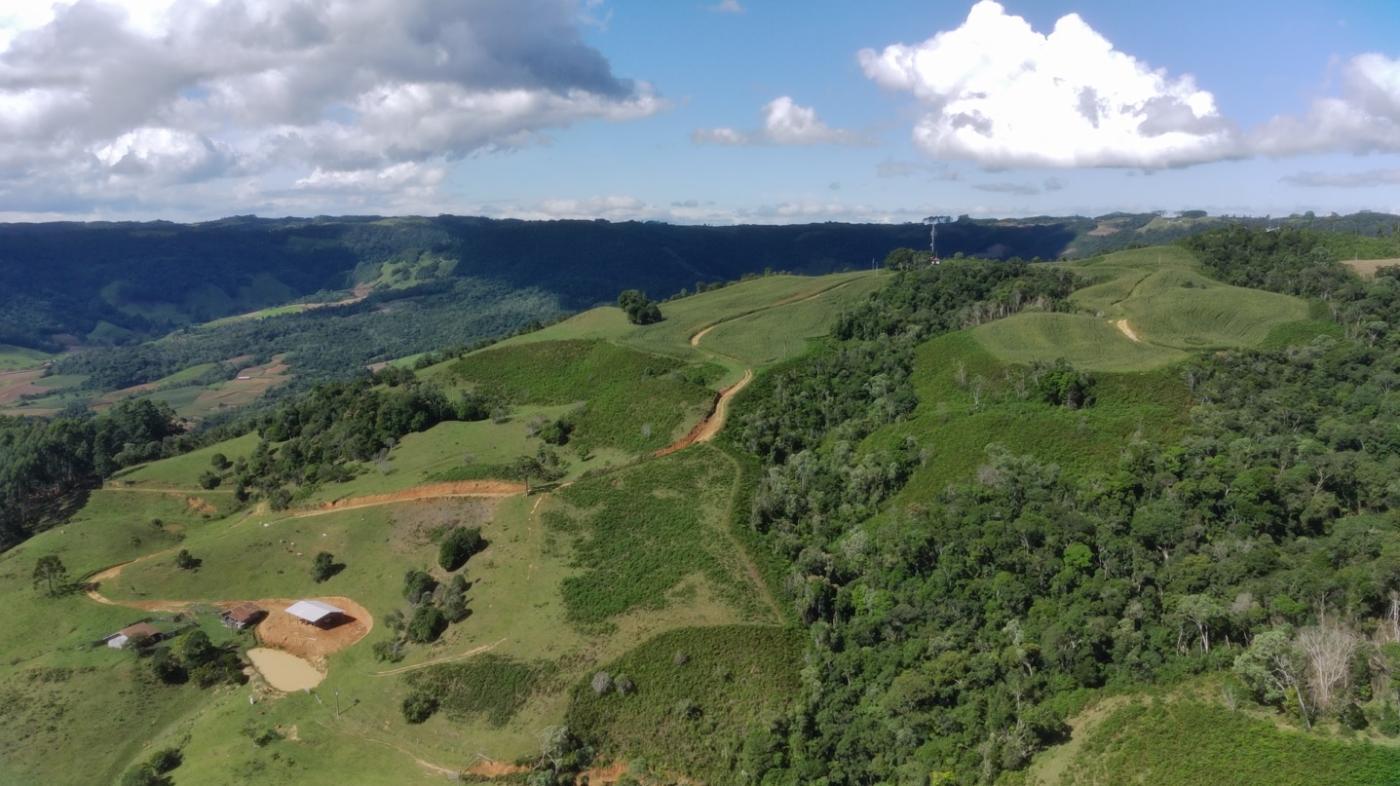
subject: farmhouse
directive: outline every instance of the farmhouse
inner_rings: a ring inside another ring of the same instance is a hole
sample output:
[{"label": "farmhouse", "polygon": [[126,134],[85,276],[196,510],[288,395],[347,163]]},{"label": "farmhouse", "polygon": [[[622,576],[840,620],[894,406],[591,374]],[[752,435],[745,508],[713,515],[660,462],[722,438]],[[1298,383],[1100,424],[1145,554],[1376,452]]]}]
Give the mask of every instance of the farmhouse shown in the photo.
[{"label": "farmhouse", "polygon": [[221,618],[225,626],[237,630],[242,630],[256,624],[266,615],[266,611],[253,603],[242,603],[238,605],[228,609],[221,614]]},{"label": "farmhouse", "polygon": [[324,628],[332,627],[345,619],[346,613],[341,609],[323,602],[314,600],[299,600],[286,609],[287,613],[307,623]]},{"label": "farmhouse", "polygon": [[161,640],[163,633],[148,623],[142,622],[128,626],[109,636],[104,640],[107,646],[114,649],[122,649],[132,645],[139,646],[147,643],[151,643]]}]

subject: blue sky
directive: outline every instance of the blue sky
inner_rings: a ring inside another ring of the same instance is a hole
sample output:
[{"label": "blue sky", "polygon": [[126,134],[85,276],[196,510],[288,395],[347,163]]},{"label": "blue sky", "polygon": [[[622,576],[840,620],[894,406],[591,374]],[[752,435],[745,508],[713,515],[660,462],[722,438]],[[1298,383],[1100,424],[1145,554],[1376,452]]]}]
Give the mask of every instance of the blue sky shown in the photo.
[{"label": "blue sky", "polygon": [[[19,120],[0,120],[0,218],[121,217],[196,219],[230,214],[439,213],[690,221],[906,220],[937,212],[996,216],[1193,208],[1252,214],[1372,209],[1400,212],[1400,6],[1392,2],[1177,2],[1167,6],[1097,0],[972,2],[742,0],[738,3],[625,0],[358,1],[358,21],[335,9],[346,2],[158,0],[46,0],[24,19],[0,11],[0,106]],[[35,92],[62,53],[106,30],[89,74],[51,93]],[[103,59],[153,68],[149,90],[103,80]],[[286,34],[270,56],[264,43],[270,29]]]}]

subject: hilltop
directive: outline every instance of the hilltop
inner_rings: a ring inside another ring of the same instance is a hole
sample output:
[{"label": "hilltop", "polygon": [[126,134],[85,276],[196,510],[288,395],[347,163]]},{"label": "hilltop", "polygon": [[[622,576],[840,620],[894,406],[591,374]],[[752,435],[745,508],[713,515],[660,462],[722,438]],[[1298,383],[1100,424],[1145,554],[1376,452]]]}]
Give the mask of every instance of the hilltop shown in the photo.
[{"label": "hilltop", "polygon": [[[129,433],[127,451],[105,457],[105,481],[0,559],[0,589],[16,601],[0,640],[0,680],[8,689],[0,779],[14,783],[110,782],[177,748],[174,783],[494,783],[552,782],[731,783],[1040,783],[1120,782],[1371,783],[1397,772],[1392,560],[1400,545],[1389,480],[1396,473],[1393,312],[1400,294],[1393,271],[1365,281],[1337,262],[1336,237],[1234,229],[1189,242],[1046,264],[958,259],[920,270],[762,276],[658,304],[663,320],[640,325],[608,305],[484,346],[408,358],[355,381],[327,383],[282,401],[224,438],[184,446],[144,409],[118,405],[93,428]],[[1347,644],[1357,666],[1330,684],[1308,675],[1305,642],[1324,634]],[[285,614],[294,599],[321,599],[349,617],[321,632]],[[103,638],[143,619],[170,638],[142,651],[109,649]],[[249,601],[268,613],[253,633],[226,629],[219,614]],[[174,455],[140,458],[138,435]],[[1269,675],[1294,666],[1292,694]]]}]

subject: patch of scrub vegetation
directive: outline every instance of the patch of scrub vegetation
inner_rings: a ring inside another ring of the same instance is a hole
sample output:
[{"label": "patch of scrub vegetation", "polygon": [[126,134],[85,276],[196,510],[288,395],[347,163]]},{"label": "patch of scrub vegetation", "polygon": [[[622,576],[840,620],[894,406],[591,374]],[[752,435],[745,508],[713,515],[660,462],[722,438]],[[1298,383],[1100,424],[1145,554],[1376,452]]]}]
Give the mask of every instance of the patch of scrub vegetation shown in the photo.
[{"label": "patch of scrub vegetation", "polygon": [[466,356],[451,366],[454,377],[473,386],[477,391],[519,404],[550,405],[586,402],[573,418],[576,428],[571,440],[581,454],[596,448],[614,447],[636,453],[656,450],[670,443],[676,435],[703,414],[714,394],[688,376],[681,361],[645,353],[601,341],[562,341],[527,344],[490,350]]},{"label": "patch of scrub vegetation", "polygon": [[563,490],[559,496],[566,506],[544,514],[545,526],[575,537],[574,561],[579,572],[563,580],[562,591],[568,619],[577,624],[599,624],[635,608],[663,608],[668,594],[681,586],[690,575],[703,574],[726,599],[742,600],[751,588],[732,563],[734,547],[727,545],[724,528],[734,469],[719,450],[703,445],[612,474],[585,479]]},{"label": "patch of scrub vegetation", "polygon": [[555,670],[555,665],[547,661],[526,662],[488,653],[457,663],[435,665],[412,672],[404,680],[410,691],[408,698],[427,698],[451,720],[462,721],[484,718],[491,726],[500,727],[510,722],[525,703],[538,691],[546,688]]},{"label": "patch of scrub vegetation", "polygon": [[1367,743],[1324,738],[1292,731],[1241,712],[1192,699],[1140,701],[1118,708],[1091,728],[1079,751],[1057,780],[1044,782],[1030,778],[1027,782],[1045,786],[1085,786],[1108,783],[1132,783],[1144,786],[1212,786],[1226,782],[1243,786],[1311,786],[1320,782],[1340,786],[1367,786],[1395,782],[1400,769],[1400,750]]},{"label": "patch of scrub vegetation", "polygon": [[751,730],[768,727],[777,721],[798,694],[804,637],[799,628],[736,626],[679,629],[655,637],[591,675],[575,687],[566,722],[569,729],[594,746],[600,760],[640,760],[660,772],[682,772],[705,783],[735,783],[739,773],[759,771],[752,758],[766,756],[766,749],[745,746]]},{"label": "patch of scrub vegetation", "polygon": [[1166,442],[1185,430],[1191,397],[1175,366],[1137,373],[1092,373],[1094,404],[1077,409],[1056,406],[1034,396],[1034,371],[1029,367],[1001,362],[983,347],[973,330],[933,338],[916,349],[913,378],[919,404],[908,420],[881,428],[865,441],[864,450],[891,448],[912,435],[927,456],[896,500],[896,505],[937,495],[947,484],[969,480],[988,458],[988,445],[1057,465],[1073,477],[1114,468],[1125,445],[1136,439]]},{"label": "patch of scrub vegetation", "polygon": [[1259,348],[1267,350],[1276,350],[1307,344],[1321,336],[1327,336],[1336,339],[1344,338],[1344,330],[1338,323],[1328,320],[1311,319],[1286,323],[1273,327],[1261,343]]}]

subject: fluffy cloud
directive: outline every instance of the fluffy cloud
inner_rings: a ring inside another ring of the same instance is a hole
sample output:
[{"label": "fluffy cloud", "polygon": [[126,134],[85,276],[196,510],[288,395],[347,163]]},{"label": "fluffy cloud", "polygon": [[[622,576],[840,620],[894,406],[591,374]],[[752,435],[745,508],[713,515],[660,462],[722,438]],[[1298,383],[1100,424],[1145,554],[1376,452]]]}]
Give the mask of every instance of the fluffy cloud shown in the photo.
[{"label": "fluffy cloud", "polygon": [[939,157],[969,159],[991,167],[1035,166],[1159,168],[1181,166],[1239,155],[1238,134],[1219,112],[1212,94],[1198,88],[1190,75],[1172,77],[1120,51],[1075,14],[1060,18],[1049,35],[1036,32],[1024,18],[1010,15],[995,1],[977,2],[962,26],[915,45],[896,44],[879,51],[864,49],[857,56],[866,75],[885,88],[913,93],[927,108],[914,130],[914,139],[925,150]]},{"label": "fluffy cloud", "polygon": [[1261,153],[1279,155],[1339,150],[1358,153],[1400,152],[1400,60],[1373,53],[1358,56],[1347,62],[1342,69],[1341,95],[1317,99],[1304,117],[1281,116],[1273,119],[1253,135],[1252,146]]},{"label": "fluffy cloud", "polygon": [[700,144],[737,145],[761,145],[765,144],[784,145],[857,144],[863,140],[851,131],[831,128],[820,119],[813,108],[801,106],[788,96],[780,96],[764,106],[762,110],[763,124],[761,130],[743,131],[727,127],[695,130],[691,139]]},{"label": "fluffy cloud", "polygon": [[218,178],[241,179],[240,188],[252,187],[254,176],[280,177],[300,188],[375,188],[407,174],[440,171],[440,161],[532,143],[551,130],[590,120],[624,121],[660,111],[664,103],[647,84],[616,77],[604,56],[584,42],[578,29],[583,9],[577,0],[55,0],[25,0],[23,12],[0,11],[0,199],[41,186],[59,200],[64,190],[75,205],[105,199],[154,198],[154,189]]},{"label": "fluffy cloud", "polygon": [[743,14],[746,10],[738,0],[722,0],[716,4],[707,7],[710,11],[718,13],[737,14]]}]

